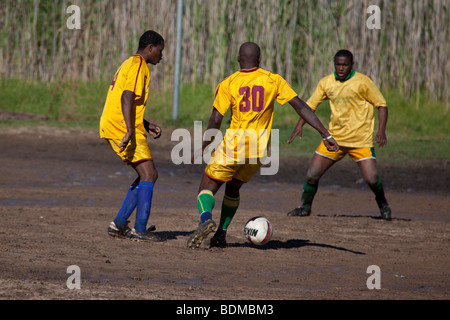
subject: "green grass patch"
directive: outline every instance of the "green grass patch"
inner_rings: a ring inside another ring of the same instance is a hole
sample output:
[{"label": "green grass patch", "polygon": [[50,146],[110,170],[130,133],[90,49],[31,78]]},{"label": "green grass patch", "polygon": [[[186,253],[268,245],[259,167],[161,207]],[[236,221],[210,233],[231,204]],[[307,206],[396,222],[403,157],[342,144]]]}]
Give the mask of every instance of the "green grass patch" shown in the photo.
[{"label": "green grass patch", "polygon": [[190,85],[192,84],[185,84],[180,87],[180,92],[178,112],[178,119],[172,119],[173,103],[173,94],[172,90],[160,91],[151,90],[151,97],[148,99],[146,111],[147,112],[146,117],[166,126],[173,127],[193,127],[194,121],[203,121],[205,126],[206,126],[211,113],[214,96],[214,89],[210,85],[202,84]]},{"label": "green grass patch", "polygon": [[[46,124],[63,128],[79,127],[89,130],[97,130],[109,83],[105,81],[91,82],[45,83],[12,79],[0,80],[2,87],[0,94],[0,110],[40,114],[48,117],[49,121],[1,121],[0,125],[21,125]],[[378,159],[388,162],[414,161],[416,159],[450,159],[450,138],[449,113],[444,102],[428,100],[425,93],[418,94],[411,99],[407,99],[398,91],[383,92],[390,108],[387,131],[388,145],[382,149],[376,149]],[[172,105],[173,93],[171,89],[164,90],[151,87],[146,112],[146,118],[166,128],[184,128],[193,129],[195,121],[202,121],[205,129],[211,113],[215,88],[208,84],[182,84],[180,94],[179,116],[177,120],[172,119]],[[283,155],[310,157],[320,141],[320,135],[308,125],[304,127],[303,138],[288,145],[286,142],[298,120],[298,116],[289,104],[282,106],[276,102],[273,127],[279,130],[280,140],[280,150]],[[323,123],[328,126],[330,111],[327,101],[318,107],[317,114]],[[230,118],[228,113],[221,128],[226,128]]]},{"label": "green grass patch", "polygon": [[3,110],[20,113],[22,112],[46,115],[50,121],[59,121],[64,122],[69,125],[74,122],[79,123],[86,123],[98,121],[102,111],[109,84],[104,82],[93,82],[85,83],[81,82],[59,83],[45,83],[34,81],[26,81],[15,79],[2,79],[0,82],[2,89],[0,92],[0,110]]}]

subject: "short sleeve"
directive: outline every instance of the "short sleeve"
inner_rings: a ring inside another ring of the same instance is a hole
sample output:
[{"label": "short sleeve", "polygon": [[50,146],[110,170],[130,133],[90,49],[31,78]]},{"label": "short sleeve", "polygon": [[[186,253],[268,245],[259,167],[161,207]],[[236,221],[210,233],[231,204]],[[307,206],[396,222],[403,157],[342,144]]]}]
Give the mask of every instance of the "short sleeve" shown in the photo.
[{"label": "short sleeve", "polygon": [[311,109],[316,110],[319,105],[328,98],[324,89],[323,83],[324,79],[320,80],[314,92],[311,96],[306,102]]},{"label": "short sleeve", "polygon": [[367,79],[364,84],[365,86],[363,93],[366,100],[374,106],[377,107],[386,107],[387,105],[386,101],[384,97],[380,91],[374,83],[370,78],[367,78]]},{"label": "short sleeve", "polygon": [[225,114],[228,110],[231,104],[231,96],[227,82],[223,81],[218,86],[216,90],[215,100],[214,101],[213,105],[217,110],[220,114],[225,115]]},{"label": "short sleeve", "polygon": [[145,84],[145,77],[144,66],[143,58],[139,56],[135,56],[132,60],[128,70],[127,77],[125,82],[124,91],[127,90],[135,93],[136,98],[140,97],[144,91],[143,89]]},{"label": "short sleeve", "polygon": [[278,103],[282,104],[282,105],[288,102],[297,96],[299,96],[297,94],[283,77],[279,76],[278,77],[278,83],[279,81],[278,87],[278,91],[276,99]]}]

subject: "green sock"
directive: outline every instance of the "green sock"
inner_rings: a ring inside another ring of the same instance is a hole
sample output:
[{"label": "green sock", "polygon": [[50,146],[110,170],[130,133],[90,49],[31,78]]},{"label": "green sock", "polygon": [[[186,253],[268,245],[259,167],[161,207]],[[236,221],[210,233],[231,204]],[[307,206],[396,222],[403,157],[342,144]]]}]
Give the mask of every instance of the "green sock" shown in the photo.
[{"label": "green sock", "polygon": [[212,211],[214,207],[215,203],[215,199],[213,193],[209,190],[202,190],[198,195],[197,200],[197,204],[199,212],[201,217],[201,221],[203,222],[207,220],[212,218]]},{"label": "green sock", "polygon": [[384,190],[382,182],[380,178],[378,178],[377,184],[374,186],[369,185],[370,188],[375,195],[375,199],[379,208],[381,208],[385,205],[387,205],[387,201],[385,197]]},{"label": "green sock", "polygon": [[224,194],[224,198],[222,203],[221,214],[219,225],[218,229],[226,230],[231,222],[237,210],[239,205],[240,199],[239,197],[235,198],[230,197]]},{"label": "green sock", "polygon": [[314,185],[307,182],[305,182],[303,186],[303,190],[301,198],[302,204],[302,206],[306,209],[311,209],[312,203],[316,193],[318,189],[318,184]]}]

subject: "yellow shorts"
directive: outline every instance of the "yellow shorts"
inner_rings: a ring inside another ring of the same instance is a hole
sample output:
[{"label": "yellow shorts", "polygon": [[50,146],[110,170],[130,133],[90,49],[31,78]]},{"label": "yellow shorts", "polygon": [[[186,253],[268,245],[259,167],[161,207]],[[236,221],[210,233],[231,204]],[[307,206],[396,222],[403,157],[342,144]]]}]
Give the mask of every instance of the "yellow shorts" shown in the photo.
[{"label": "yellow shorts", "polygon": [[131,163],[136,163],[142,161],[148,160],[152,160],[151,153],[146,139],[140,139],[136,140],[132,139],[128,144],[126,148],[122,153],[120,150],[119,143],[120,145],[121,140],[115,139],[105,139],[109,144],[113,150],[124,162]]},{"label": "yellow shorts", "polygon": [[220,164],[216,162],[212,161],[206,166],[205,170],[205,174],[211,178],[218,181],[227,182],[234,178],[244,182],[248,182],[252,177],[259,169],[262,164],[258,159],[257,163],[244,163],[224,164]]},{"label": "yellow shorts", "polygon": [[315,153],[331,160],[338,161],[343,158],[347,153],[353,161],[356,162],[368,159],[376,159],[374,148],[372,147],[357,148],[351,147],[344,147],[340,146],[338,152],[332,152],[328,151],[326,147],[322,141],[315,151]]}]

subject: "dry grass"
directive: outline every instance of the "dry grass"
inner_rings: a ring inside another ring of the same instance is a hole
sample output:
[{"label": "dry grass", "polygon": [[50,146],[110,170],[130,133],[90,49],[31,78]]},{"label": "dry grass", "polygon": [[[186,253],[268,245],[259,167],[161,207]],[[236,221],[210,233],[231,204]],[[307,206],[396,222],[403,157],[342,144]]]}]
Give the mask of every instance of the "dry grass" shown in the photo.
[{"label": "dry grass", "polygon": [[[431,98],[448,100],[450,65],[448,55],[450,51],[449,30],[449,2],[444,0],[350,1],[226,0],[222,1],[184,0],[182,74],[184,82],[215,84],[238,67],[235,59],[239,45],[245,41],[255,41],[261,45],[263,53],[263,67],[270,69],[296,84],[301,95],[310,93],[319,78],[333,71],[332,58],[337,49],[347,48],[354,52],[357,70],[371,76],[382,89],[394,88],[409,97],[420,91],[428,93]],[[58,0],[3,0],[0,9],[0,72],[2,77],[15,77],[47,81],[108,79],[121,61],[136,51],[139,36],[144,30],[153,29],[161,33],[166,39],[165,61],[156,68],[152,68],[153,86],[171,87],[172,83],[175,49],[176,0],[131,0],[127,1],[93,0],[74,1]],[[81,30],[68,30],[65,22],[70,15],[65,11],[70,4],[77,4],[81,10]],[[370,14],[366,12],[368,6],[374,4],[381,8],[381,29],[367,29],[366,21]]]}]

